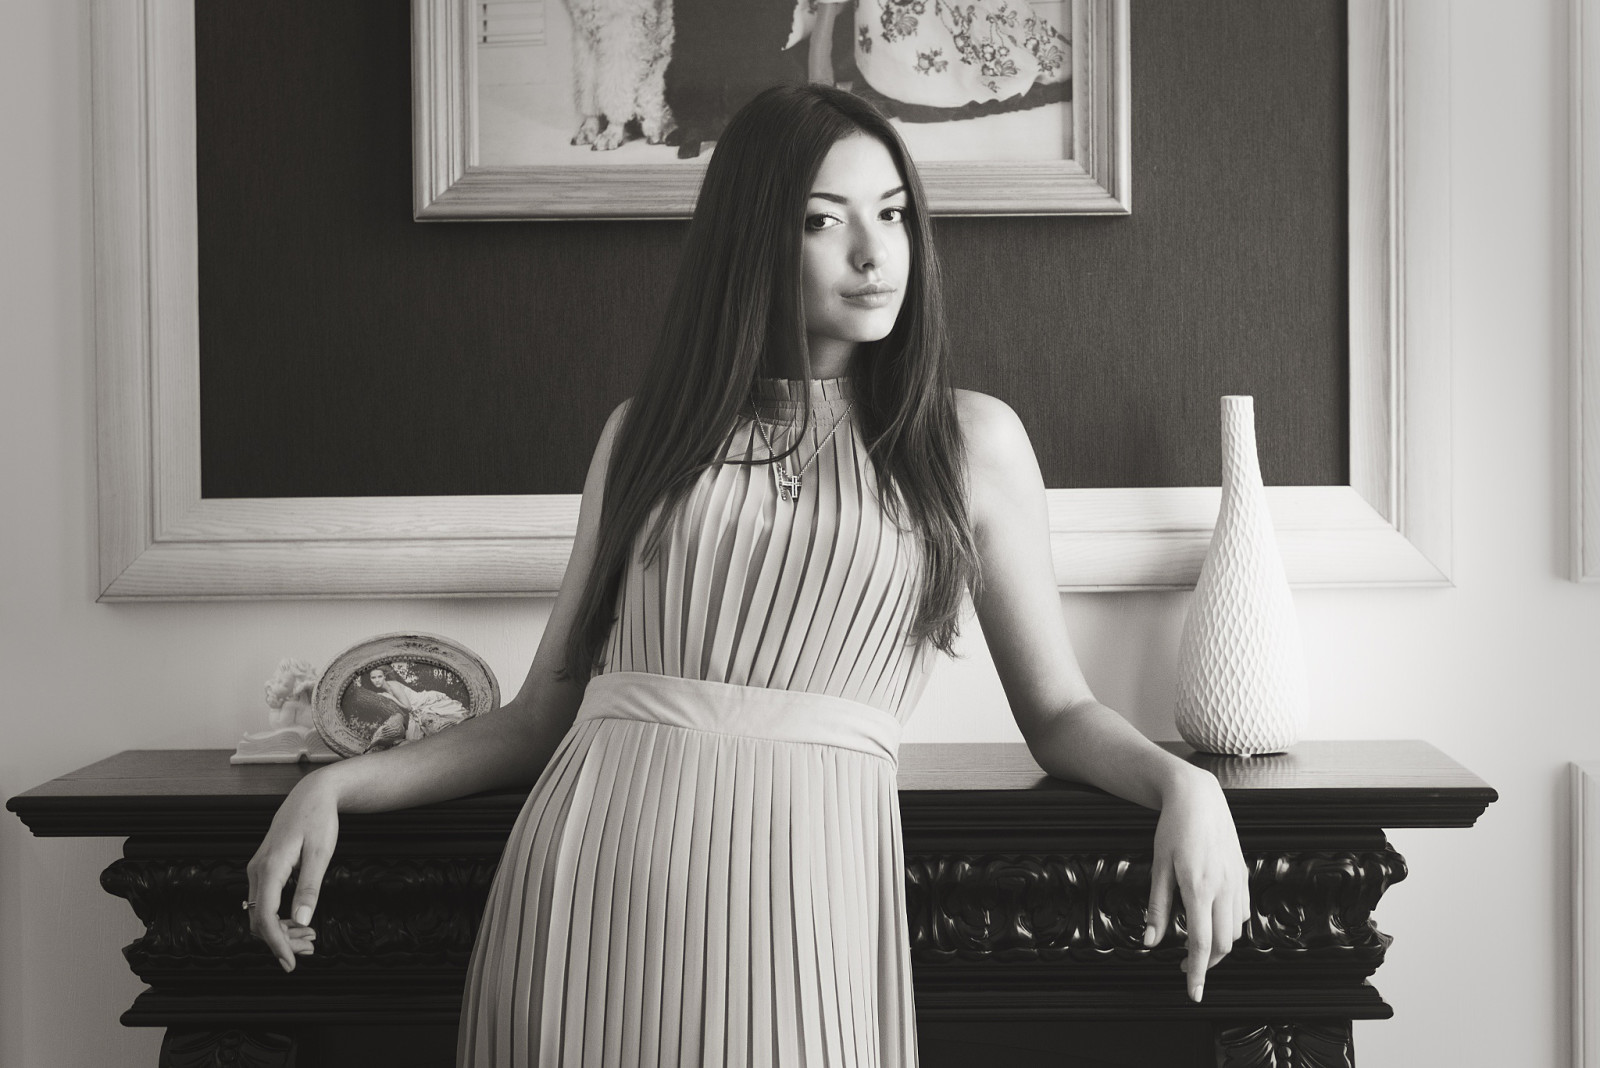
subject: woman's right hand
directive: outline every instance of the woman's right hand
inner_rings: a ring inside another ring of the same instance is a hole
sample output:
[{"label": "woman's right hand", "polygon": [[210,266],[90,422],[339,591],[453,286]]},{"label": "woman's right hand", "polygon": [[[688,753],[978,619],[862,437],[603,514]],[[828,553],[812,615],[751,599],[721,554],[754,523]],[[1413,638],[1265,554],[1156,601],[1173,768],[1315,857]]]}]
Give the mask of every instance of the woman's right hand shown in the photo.
[{"label": "woman's right hand", "polygon": [[[316,933],[309,925],[317,903],[319,889],[338,836],[337,796],[323,775],[312,774],[296,785],[277,810],[266,837],[248,864],[249,900],[255,903],[249,914],[251,932],[264,941],[287,973],[295,968],[294,956],[312,954]],[[289,919],[279,917],[281,895],[291,873],[299,871]]]}]

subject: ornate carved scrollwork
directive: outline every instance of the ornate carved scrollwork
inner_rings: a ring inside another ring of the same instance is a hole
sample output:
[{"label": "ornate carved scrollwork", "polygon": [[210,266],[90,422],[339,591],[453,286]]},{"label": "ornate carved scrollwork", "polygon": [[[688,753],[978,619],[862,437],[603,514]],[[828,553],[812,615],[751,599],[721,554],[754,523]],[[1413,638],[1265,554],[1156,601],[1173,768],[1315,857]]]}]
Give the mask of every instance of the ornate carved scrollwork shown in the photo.
[{"label": "ornate carved scrollwork", "polygon": [[[1147,951],[1141,940],[1151,872],[1148,854],[913,854],[906,868],[912,958],[922,965],[958,962],[1009,964],[1166,960],[1183,955],[1183,915],[1162,945]],[[338,959],[344,967],[425,968],[440,976],[464,970],[497,861],[492,857],[355,857],[330,865],[318,905],[316,967]],[[1406,876],[1404,860],[1390,848],[1372,850],[1255,853],[1249,857],[1254,914],[1233,954],[1235,960],[1311,959],[1361,964],[1367,971],[1381,963],[1389,939],[1372,924],[1371,913],[1386,889]],[[121,859],[104,871],[101,885],[129,901],[147,930],[123,951],[135,971],[155,985],[182,984],[205,972],[270,970],[274,963],[250,933],[239,904],[248,887],[242,859]]]},{"label": "ornate carved scrollwork", "polygon": [[297,1044],[289,1037],[277,1034],[230,1029],[219,1031],[168,1031],[162,1043],[159,1063],[162,1068],[293,1068]]},{"label": "ornate carved scrollwork", "polygon": [[[1150,883],[1150,860],[1146,855],[915,855],[907,860],[908,909],[913,958],[920,963],[1100,960],[1109,955],[1133,958],[1159,952],[1144,949],[1141,939]],[[1242,956],[1321,955],[1379,963],[1390,940],[1371,923],[1371,912],[1386,889],[1406,876],[1404,859],[1391,849],[1357,852],[1287,852],[1251,855],[1250,883],[1255,912],[1235,953]],[[1181,940],[1185,929],[1181,905],[1168,944]]]},{"label": "ornate carved scrollwork", "polygon": [[1390,849],[1366,852],[1327,852],[1270,854],[1250,856],[1253,916],[1247,932],[1248,948],[1258,953],[1303,953],[1365,951],[1379,962],[1392,939],[1375,928],[1370,915],[1387,889],[1407,876],[1404,858]]},{"label": "ornate carved scrollwork", "polygon": [[1128,857],[1042,856],[942,856],[909,856],[907,863],[908,910],[913,958],[919,961],[942,962],[955,960],[1054,961],[1139,948],[1144,902],[1149,883],[1149,861]]},{"label": "ornate carved scrollwork", "polygon": [[[403,965],[431,965],[465,969],[497,861],[493,857],[358,858],[329,865],[318,902],[317,958],[344,957]],[[136,972],[179,966],[269,968],[275,966],[249,931],[246,915],[239,906],[249,887],[243,860],[212,860],[120,859],[103,871],[100,882],[109,893],[127,899],[147,930],[123,952]]]},{"label": "ornate carved scrollwork", "polygon": [[1217,1065],[1221,1068],[1354,1068],[1352,1033],[1349,1022],[1312,1023],[1286,1022],[1218,1028],[1216,1034]]}]

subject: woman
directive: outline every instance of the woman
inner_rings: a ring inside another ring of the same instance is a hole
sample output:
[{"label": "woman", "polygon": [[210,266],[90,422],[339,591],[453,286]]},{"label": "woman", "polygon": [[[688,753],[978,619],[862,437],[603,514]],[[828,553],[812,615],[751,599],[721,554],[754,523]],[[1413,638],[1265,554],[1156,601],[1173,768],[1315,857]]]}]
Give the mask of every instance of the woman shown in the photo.
[{"label": "woman", "polygon": [[[253,927],[289,970],[315,937],[308,927],[341,813],[410,806],[538,778],[507,843],[469,970],[460,1035],[461,1065],[917,1063],[894,764],[899,728],[914,706],[936,650],[950,651],[965,590],[969,589],[1016,719],[1042,768],[1160,809],[1146,945],[1165,936],[1175,889],[1187,905],[1190,995],[1200,999],[1205,971],[1228,951],[1248,910],[1243,857],[1216,779],[1158,748],[1093,698],[1070,651],[1054,582],[1042,481],[1021,424],[1003,403],[947,387],[938,278],[922,186],[894,130],[868,104],[833,88],[790,86],[764,91],[731,121],[708,169],[656,355],[637,396],[610,416],[589,469],[571,561],[525,684],[505,708],[415,745],[318,769],[289,794],[250,867]],[[281,889],[294,866],[301,870],[289,921],[277,917]]]},{"label": "woman", "polygon": [[414,741],[459,723],[469,716],[469,710],[457,700],[438,690],[417,690],[398,679],[390,679],[382,668],[373,668],[369,673],[369,678],[375,688],[397,703],[406,712],[406,728],[403,740]]},{"label": "woman", "polygon": [[359,677],[351,680],[340,702],[339,709],[345,728],[357,737],[365,736],[368,740],[362,751],[369,752],[391,747],[405,740],[409,717],[406,709],[383,689],[380,680],[374,680],[370,677],[365,685]]}]

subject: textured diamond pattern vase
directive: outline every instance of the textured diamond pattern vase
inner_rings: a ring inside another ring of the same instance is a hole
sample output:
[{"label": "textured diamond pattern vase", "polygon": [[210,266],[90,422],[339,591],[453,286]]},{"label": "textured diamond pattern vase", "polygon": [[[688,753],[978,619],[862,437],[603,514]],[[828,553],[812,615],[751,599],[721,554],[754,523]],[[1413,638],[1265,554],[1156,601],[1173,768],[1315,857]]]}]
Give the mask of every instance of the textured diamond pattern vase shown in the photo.
[{"label": "textured diamond pattern vase", "polygon": [[1281,752],[1298,740],[1306,725],[1308,703],[1303,654],[1298,623],[1267,506],[1257,457],[1251,396],[1222,397],[1222,489],[1219,516],[1181,637],[1176,718],[1179,733],[1191,745],[1204,752],[1245,756]]}]

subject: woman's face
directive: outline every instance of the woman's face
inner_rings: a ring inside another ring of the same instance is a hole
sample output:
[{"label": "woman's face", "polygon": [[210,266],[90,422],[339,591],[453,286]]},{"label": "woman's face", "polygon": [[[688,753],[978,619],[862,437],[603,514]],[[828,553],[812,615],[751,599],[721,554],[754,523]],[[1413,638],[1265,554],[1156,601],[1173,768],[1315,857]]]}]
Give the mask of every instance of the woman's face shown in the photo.
[{"label": "woman's face", "polygon": [[382,689],[386,678],[384,672],[378,669],[374,669],[369,672],[369,680],[375,688]]},{"label": "woman's face", "polygon": [[903,179],[888,149],[873,136],[857,133],[837,141],[823,161],[807,201],[802,244],[803,310],[813,373],[817,378],[843,375],[858,344],[887,337],[898,317],[910,268],[911,247],[907,220],[908,198]]}]

